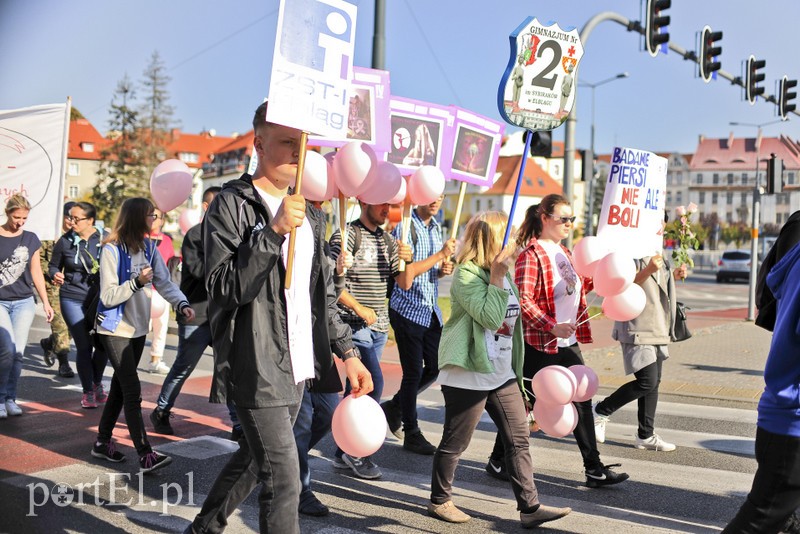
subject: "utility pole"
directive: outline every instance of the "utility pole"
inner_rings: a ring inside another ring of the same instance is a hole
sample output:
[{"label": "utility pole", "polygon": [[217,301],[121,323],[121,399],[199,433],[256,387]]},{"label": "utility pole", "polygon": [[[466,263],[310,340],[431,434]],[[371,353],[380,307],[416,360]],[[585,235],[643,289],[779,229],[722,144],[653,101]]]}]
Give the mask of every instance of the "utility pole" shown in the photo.
[{"label": "utility pole", "polygon": [[372,58],[372,68],[376,69],[385,70],[385,0],[375,0],[374,28]]}]

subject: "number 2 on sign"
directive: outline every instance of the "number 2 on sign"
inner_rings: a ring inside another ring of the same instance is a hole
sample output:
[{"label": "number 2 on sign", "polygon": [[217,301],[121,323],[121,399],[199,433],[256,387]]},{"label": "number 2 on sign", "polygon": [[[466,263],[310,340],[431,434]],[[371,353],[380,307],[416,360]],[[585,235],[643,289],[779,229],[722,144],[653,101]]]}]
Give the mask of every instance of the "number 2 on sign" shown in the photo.
[{"label": "number 2 on sign", "polygon": [[555,69],[559,65],[559,61],[562,55],[562,49],[558,41],[550,40],[543,43],[539,48],[537,53],[537,57],[541,58],[545,50],[553,50],[553,56],[551,62],[546,66],[544,70],[535,76],[531,81],[531,85],[542,87],[552,90],[554,87],[557,80],[557,73],[548,79],[547,75]]}]

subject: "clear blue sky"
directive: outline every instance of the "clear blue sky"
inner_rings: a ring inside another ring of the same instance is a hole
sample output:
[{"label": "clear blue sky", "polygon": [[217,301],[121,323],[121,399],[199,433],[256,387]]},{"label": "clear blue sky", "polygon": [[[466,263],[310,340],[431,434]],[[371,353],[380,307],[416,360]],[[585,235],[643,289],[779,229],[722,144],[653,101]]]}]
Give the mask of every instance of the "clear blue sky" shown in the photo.
[{"label": "clear blue sky", "polygon": [[[278,7],[278,0],[138,0],[134,3],[103,0],[0,0],[0,110],[63,101],[70,95],[74,105],[103,132],[107,129],[107,111],[115,86],[125,73],[137,82],[155,49],[161,54],[172,80],[168,88],[181,128],[189,133],[214,128],[220,135],[248,131],[253,110],[268,92]],[[392,94],[444,104],[455,104],[497,119],[496,90],[509,56],[508,35],[528,16],[580,28],[596,13],[610,10],[633,20],[640,20],[640,0],[562,0],[549,2],[512,0],[387,0],[386,68],[391,72]],[[755,128],[731,127],[729,121],[763,123],[775,120],[775,105],[759,102],[752,106],[742,100],[741,90],[722,79],[706,84],[696,76],[696,66],[673,54],[653,58],[643,51],[639,36],[607,21],[593,31],[580,66],[579,81],[597,82],[627,70],[631,76],[596,89],[596,149],[604,153],[617,144],[656,151],[693,152],[700,134],[708,137],[755,136]],[[800,79],[797,42],[800,1],[772,0],[756,4],[739,0],[674,0],[669,12],[671,40],[684,48],[694,49],[695,35],[705,24],[724,32],[722,69],[740,75],[742,61],[751,54],[767,60],[767,94],[775,93],[774,81],[783,75]],[[359,1],[355,65],[370,66],[373,29],[373,1]],[[577,147],[589,146],[591,115],[591,91],[581,86],[578,95]],[[794,116],[789,122],[765,127],[764,134],[800,138],[800,117]],[[563,139],[563,127],[554,132],[555,139]]]}]

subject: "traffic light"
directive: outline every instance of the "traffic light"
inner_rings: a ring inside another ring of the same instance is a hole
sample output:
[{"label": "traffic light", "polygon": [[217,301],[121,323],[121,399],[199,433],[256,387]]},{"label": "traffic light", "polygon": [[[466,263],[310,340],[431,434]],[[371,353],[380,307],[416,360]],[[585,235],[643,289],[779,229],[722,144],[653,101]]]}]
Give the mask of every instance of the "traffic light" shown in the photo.
[{"label": "traffic light", "polygon": [[776,194],[782,192],[783,178],[783,163],[782,159],[777,158],[774,152],[767,164],[766,194]]},{"label": "traffic light", "polygon": [[594,156],[592,150],[588,149],[580,150],[582,167],[581,177],[581,181],[591,181],[594,175]]},{"label": "traffic light", "polygon": [[718,60],[723,48],[717,43],[722,39],[723,35],[722,31],[713,32],[709,26],[705,26],[701,33],[699,61],[700,75],[705,82],[709,82],[713,74],[721,68],[721,62]]},{"label": "traffic light", "polygon": [[[552,153],[552,144],[551,133],[548,131],[537,131],[532,133],[533,135],[530,145],[530,156],[550,158]],[[530,131],[526,131],[523,136],[523,140],[526,140],[531,133]]]},{"label": "traffic light", "polygon": [[645,17],[645,45],[647,50],[651,56],[656,57],[660,46],[669,42],[669,34],[666,29],[670,22],[670,17],[661,14],[671,6],[671,0],[646,0]]},{"label": "traffic light", "polygon": [[765,68],[766,64],[766,60],[756,60],[752,54],[746,62],[745,71],[745,90],[746,98],[752,106],[755,102],[757,97],[765,93],[765,88],[758,85],[765,79],[765,74],[758,72]]},{"label": "traffic light", "polygon": [[789,80],[787,76],[783,76],[779,82],[778,101],[778,109],[782,120],[788,120],[788,114],[796,109],[796,105],[792,102],[797,96],[797,91],[790,92],[790,90],[796,87],[798,83],[797,80]]}]

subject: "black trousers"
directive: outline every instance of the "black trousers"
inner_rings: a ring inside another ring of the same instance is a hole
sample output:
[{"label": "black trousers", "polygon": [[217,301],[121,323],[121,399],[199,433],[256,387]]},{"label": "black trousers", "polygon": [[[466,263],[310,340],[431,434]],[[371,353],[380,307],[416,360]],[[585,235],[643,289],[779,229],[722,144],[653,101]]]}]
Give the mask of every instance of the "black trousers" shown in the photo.
[{"label": "black trousers", "polygon": [[638,399],[638,436],[643,439],[650,438],[654,432],[654,423],[659,391],[659,385],[661,380],[663,359],[658,360],[634,373],[635,380],[626,383],[598,404],[595,409],[599,415],[609,416],[625,405]]},{"label": "black trousers", "polygon": [[[582,456],[585,470],[592,470],[602,466],[599,453],[597,448],[591,400],[582,402],[574,403],[578,414],[578,423],[573,433]],[[569,347],[559,347],[557,354],[549,354],[542,352],[527,344],[525,346],[524,377],[529,380],[541,369],[550,365],[560,365],[566,367],[574,365],[583,365],[584,361],[579,347],[577,343]],[[492,459],[499,460],[503,458],[505,454],[502,441],[498,435],[496,439],[494,449],[491,455]],[[533,396],[529,390],[529,397]],[[526,388],[528,383],[526,379]]]}]

